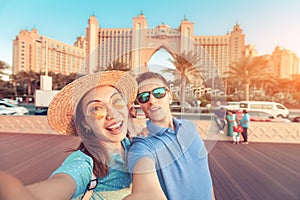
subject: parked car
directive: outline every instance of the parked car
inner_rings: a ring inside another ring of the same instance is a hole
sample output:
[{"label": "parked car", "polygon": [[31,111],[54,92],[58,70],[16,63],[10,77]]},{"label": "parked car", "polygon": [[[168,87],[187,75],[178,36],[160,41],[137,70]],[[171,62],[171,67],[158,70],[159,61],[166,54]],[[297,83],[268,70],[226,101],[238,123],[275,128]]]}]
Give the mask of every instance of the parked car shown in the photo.
[{"label": "parked car", "polygon": [[300,123],[300,116],[297,116],[293,118],[292,121],[292,122],[296,122]]},{"label": "parked car", "polygon": [[[273,116],[266,112],[262,111],[248,111],[248,113],[250,116],[250,121],[261,122],[283,122],[287,123],[292,122],[288,119],[284,118],[281,117],[275,118]],[[242,112],[240,113],[241,112],[236,112],[238,115],[238,113],[242,114]]]},{"label": "parked car", "polygon": [[14,115],[25,115],[29,114],[29,110],[27,108],[20,106],[8,103],[4,101],[0,100],[0,107],[6,107],[4,108],[12,111],[15,112]]},{"label": "parked car", "polygon": [[12,99],[6,98],[0,98],[0,101],[4,101],[4,102],[16,105],[18,105],[18,101]]},{"label": "parked car", "polygon": [[36,109],[34,115],[47,115],[48,108],[44,108],[46,109]]},{"label": "parked car", "polygon": [[181,107],[180,102],[177,101],[173,101],[170,106],[171,112],[181,112]]},{"label": "parked car", "polygon": [[222,105],[219,107],[222,107],[228,110],[238,110],[240,105],[240,102],[226,102],[226,105]]},{"label": "parked car", "polygon": [[8,109],[4,106],[0,106],[0,115],[15,115],[16,112],[12,110]]}]

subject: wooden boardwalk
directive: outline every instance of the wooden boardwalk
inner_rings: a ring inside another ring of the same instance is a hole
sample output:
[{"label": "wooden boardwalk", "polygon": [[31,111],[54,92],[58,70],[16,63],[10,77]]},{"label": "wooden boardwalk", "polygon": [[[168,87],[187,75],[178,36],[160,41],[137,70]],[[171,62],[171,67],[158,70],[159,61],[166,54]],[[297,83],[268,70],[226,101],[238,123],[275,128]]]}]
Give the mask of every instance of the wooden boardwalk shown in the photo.
[{"label": "wooden boardwalk", "polygon": [[[248,145],[239,144],[235,145],[228,141],[205,141],[207,146],[209,146],[209,161],[215,192],[216,200],[290,200],[300,200],[300,144],[266,143],[251,143]],[[46,134],[34,134],[0,133],[0,169],[11,173],[21,179],[25,184],[29,184],[33,182],[46,179],[60,164],[69,153],[68,150],[78,147],[79,141],[77,137]]]}]

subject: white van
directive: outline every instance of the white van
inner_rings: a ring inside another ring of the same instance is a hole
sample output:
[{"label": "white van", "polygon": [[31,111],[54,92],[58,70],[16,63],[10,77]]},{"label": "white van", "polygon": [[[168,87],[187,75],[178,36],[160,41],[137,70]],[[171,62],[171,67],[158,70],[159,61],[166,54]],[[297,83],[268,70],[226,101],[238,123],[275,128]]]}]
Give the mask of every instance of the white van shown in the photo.
[{"label": "white van", "polygon": [[249,111],[263,111],[268,113],[274,117],[274,118],[281,117],[288,118],[289,114],[289,110],[283,105],[279,103],[275,102],[259,101],[241,101],[240,104],[240,109],[245,109]]},{"label": "white van", "polygon": [[238,110],[239,108],[240,102],[226,102],[226,105],[222,106],[224,108],[228,110]]}]

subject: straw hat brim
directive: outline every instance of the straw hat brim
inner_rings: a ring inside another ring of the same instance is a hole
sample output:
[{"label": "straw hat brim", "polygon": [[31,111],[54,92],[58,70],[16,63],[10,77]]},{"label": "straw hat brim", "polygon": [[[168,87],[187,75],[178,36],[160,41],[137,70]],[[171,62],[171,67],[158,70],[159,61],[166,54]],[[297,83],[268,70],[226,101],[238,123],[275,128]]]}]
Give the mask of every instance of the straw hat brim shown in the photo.
[{"label": "straw hat brim", "polygon": [[60,134],[69,135],[77,135],[75,125],[73,120],[73,116],[76,109],[77,105],[82,97],[89,91],[94,88],[101,86],[111,86],[116,88],[127,101],[129,107],[131,106],[136,98],[138,86],[134,76],[128,72],[114,70],[112,71],[104,71],[92,74],[89,74],[79,78],[64,87],[52,100],[49,106],[47,116],[48,122],[50,127]]}]

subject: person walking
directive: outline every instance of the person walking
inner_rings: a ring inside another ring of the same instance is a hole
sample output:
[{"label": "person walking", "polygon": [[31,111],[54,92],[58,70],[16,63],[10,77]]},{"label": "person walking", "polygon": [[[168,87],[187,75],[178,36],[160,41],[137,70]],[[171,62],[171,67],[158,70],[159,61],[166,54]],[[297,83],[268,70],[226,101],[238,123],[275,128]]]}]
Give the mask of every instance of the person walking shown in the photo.
[{"label": "person walking", "polygon": [[146,123],[149,133],[148,137],[137,137],[133,138],[131,147],[128,154],[128,168],[132,178],[132,193],[124,199],[182,199],[193,200],[195,199],[208,200],[214,199],[213,188],[208,161],[208,154],[205,145],[193,123],[187,120],[181,120],[177,119],[171,115],[170,106],[172,102],[172,96],[167,83],[164,77],[157,73],[151,72],[145,72],[137,77],[138,85],[138,90],[137,101],[146,115],[149,119]]}]

